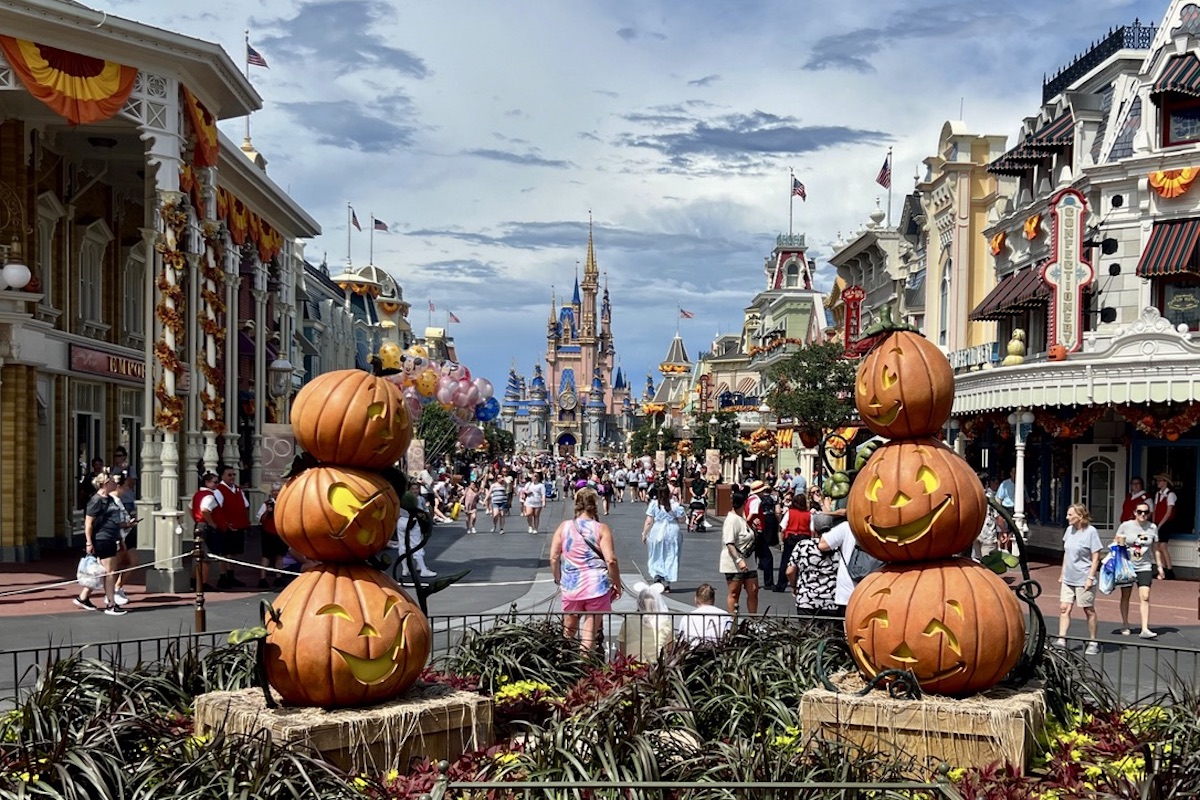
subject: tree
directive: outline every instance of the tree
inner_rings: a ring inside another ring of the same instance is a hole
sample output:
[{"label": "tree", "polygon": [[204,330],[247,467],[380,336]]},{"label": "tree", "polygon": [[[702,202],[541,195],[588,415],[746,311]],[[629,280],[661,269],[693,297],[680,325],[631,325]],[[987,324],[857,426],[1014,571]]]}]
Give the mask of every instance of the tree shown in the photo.
[{"label": "tree", "polygon": [[657,450],[664,450],[669,452],[673,450],[676,437],[674,429],[662,427],[662,414],[652,414],[643,418],[641,425],[631,435],[629,441],[630,453],[635,457],[646,455],[653,456]]},{"label": "tree", "polygon": [[772,387],[765,400],[776,416],[793,419],[800,430],[819,435],[823,432],[843,425],[854,417],[853,395],[856,363],[845,358],[845,348],[837,342],[808,345],[799,349],[785,360],[771,366],[765,374]]},{"label": "tree", "polygon": [[510,431],[500,428],[493,420],[483,426],[487,447],[488,459],[493,461],[502,456],[509,456],[515,452],[515,437]]},{"label": "tree", "polygon": [[713,415],[717,421],[715,426],[710,423],[710,418],[700,418],[692,438],[698,443],[698,450],[714,447],[719,450],[723,461],[735,460],[745,454],[746,449],[740,438],[740,429],[736,414],[732,412],[718,412]]},{"label": "tree", "polygon": [[451,419],[449,411],[439,403],[432,402],[425,405],[415,428],[414,437],[423,439],[425,443],[425,462],[432,462],[438,455],[446,455],[452,452],[457,443],[458,428]]}]

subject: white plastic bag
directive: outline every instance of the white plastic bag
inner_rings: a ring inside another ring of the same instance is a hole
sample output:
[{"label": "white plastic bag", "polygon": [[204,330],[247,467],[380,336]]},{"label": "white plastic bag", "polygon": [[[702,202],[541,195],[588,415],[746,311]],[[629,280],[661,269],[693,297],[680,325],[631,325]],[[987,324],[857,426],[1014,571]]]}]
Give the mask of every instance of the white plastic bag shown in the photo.
[{"label": "white plastic bag", "polygon": [[77,580],[80,585],[91,590],[98,590],[103,588],[107,571],[98,559],[93,555],[87,555],[81,558],[77,570]]}]

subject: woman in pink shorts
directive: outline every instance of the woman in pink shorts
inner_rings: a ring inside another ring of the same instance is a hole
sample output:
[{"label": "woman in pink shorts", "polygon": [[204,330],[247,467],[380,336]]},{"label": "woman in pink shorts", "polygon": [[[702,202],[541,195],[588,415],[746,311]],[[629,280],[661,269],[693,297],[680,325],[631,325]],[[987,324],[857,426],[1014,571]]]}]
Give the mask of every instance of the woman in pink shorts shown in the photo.
[{"label": "woman in pink shorts", "polygon": [[610,612],[613,601],[621,597],[621,580],[610,527],[598,521],[598,495],[594,489],[584,488],[575,492],[574,519],[563,521],[553,535],[550,552],[550,562],[554,579],[562,594],[564,617],[564,634],[573,639],[579,627],[580,614],[586,613],[581,632],[581,649],[588,652],[595,642],[597,618],[594,612]]}]

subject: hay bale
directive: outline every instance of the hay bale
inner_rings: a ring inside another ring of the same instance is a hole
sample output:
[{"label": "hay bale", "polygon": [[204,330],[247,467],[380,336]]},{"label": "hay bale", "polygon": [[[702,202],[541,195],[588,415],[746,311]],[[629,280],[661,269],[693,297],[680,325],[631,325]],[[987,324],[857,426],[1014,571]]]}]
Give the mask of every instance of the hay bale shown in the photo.
[{"label": "hay bale", "polygon": [[492,702],[489,698],[437,684],[416,683],[403,697],[375,706],[350,709],[326,710],[318,708],[287,707],[267,708],[261,689],[213,692],[195,698],[195,722],[197,734],[217,733],[254,735],[266,731],[275,742],[309,748],[328,761],[349,772],[385,772],[391,769],[406,770],[412,757],[453,760],[465,752],[490,746],[492,739]]},{"label": "hay bale", "polygon": [[832,678],[840,693],[816,688],[805,693],[801,700],[801,725],[804,736],[848,741],[868,749],[909,754],[926,772],[912,776],[926,780],[943,761],[953,767],[984,767],[998,760],[1007,761],[1024,772],[1036,756],[1036,742],[1046,723],[1046,701],[1042,688],[1030,685],[1017,690],[997,688],[963,699],[927,695],[918,700],[896,699],[879,689],[861,697],[851,693],[866,686],[856,673],[842,673]]}]

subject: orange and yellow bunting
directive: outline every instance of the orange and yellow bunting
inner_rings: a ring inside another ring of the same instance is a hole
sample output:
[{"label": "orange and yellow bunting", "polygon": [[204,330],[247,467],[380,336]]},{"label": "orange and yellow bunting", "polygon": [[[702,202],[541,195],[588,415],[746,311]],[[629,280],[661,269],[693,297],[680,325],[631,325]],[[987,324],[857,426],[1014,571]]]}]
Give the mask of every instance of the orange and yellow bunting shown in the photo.
[{"label": "orange and yellow bunting", "polygon": [[137,69],[109,61],[7,36],[0,36],[0,51],[29,93],[76,126],[109,119],[119,112],[131,93],[138,73]]},{"label": "orange and yellow bunting", "polygon": [[1002,231],[993,235],[990,239],[990,251],[993,256],[999,255],[1004,248],[1006,240],[1006,233]]},{"label": "orange and yellow bunting", "polygon": [[1176,198],[1185,194],[1200,173],[1200,168],[1193,167],[1161,171],[1156,171],[1149,173],[1149,183],[1162,198],[1169,199]]},{"label": "orange and yellow bunting", "polygon": [[195,138],[194,164],[198,167],[212,167],[217,165],[219,149],[216,121],[206,107],[186,87],[180,86],[181,92],[187,112],[187,117],[191,124]]},{"label": "orange and yellow bunting", "polygon": [[284,239],[281,233],[256,214],[245,207],[243,202],[226,189],[219,187],[217,193],[217,217],[225,222],[233,242],[239,246],[250,240],[255,246],[263,263],[270,261],[281,251]]},{"label": "orange and yellow bunting", "polygon": [[1023,228],[1025,238],[1031,241],[1036,239],[1040,235],[1042,214],[1038,213],[1032,215],[1025,220]]}]

